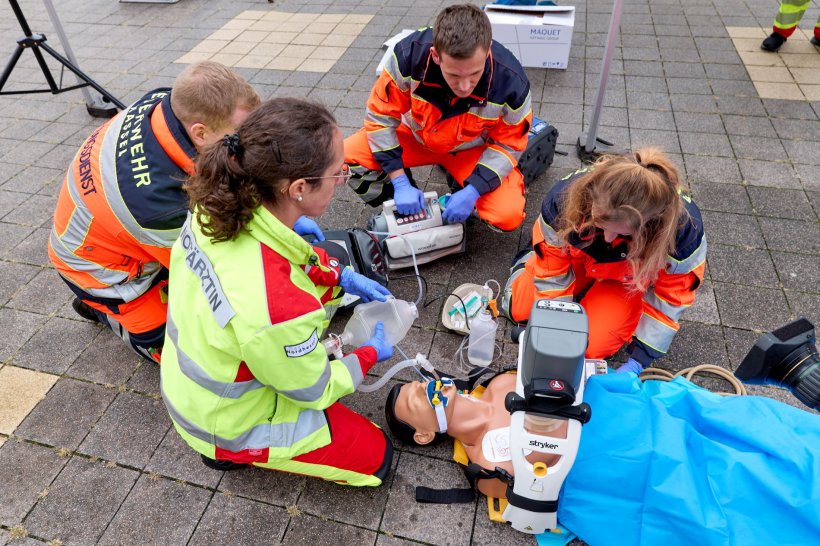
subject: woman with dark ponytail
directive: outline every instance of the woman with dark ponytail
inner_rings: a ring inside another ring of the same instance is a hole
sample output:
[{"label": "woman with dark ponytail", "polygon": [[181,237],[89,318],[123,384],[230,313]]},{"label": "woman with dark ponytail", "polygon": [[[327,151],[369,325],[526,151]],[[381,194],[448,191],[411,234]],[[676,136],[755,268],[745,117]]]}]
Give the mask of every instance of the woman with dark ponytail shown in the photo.
[{"label": "woman with dark ponytail", "polygon": [[514,321],[527,321],[535,300],[547,298],[581,302],[589,320],[589,343],[586,358],[608,358],[628,342],[629,361],[617,371],[639,372],[651,362],[665,354],[679,327],[678,321],[683,311],[693,303],[704,272],[707,246],[699,209],[682,189],[678,170],[658,148],[646,148],[626,155],[605,157],[589,169],[582,169],[560,181],[550,190],[543,203],[540,217],[533,227],[532,247],[518,256],[507,283],[503,305],[506,314]]},{"label": "woman with dark ponytail", "polygon": [[344,289],[366,301],[388,297],[387,289],[347,268],[319,246],[311,246],[294,230],[305,217],[323,214],[338,187],[350,177],[343,161],[343,138],[333,118],[325,108],[299,99],[279,98],[264,103],[250,114],[236,132],[206,150],[199,158],[195,174],[185,185],[192,211],[172,252],[166,349],[161,368],[163,398],[177,431],[209,467],[227,471],[248,465],[314,476],[351,485],[378,486],[391,468],[392,445],[375,424],[338,403],[338,399],[353,392],[375,362],[391,358],[392,350],[379,327],[371,340],[339,360],[329,361],[319,340]]}]

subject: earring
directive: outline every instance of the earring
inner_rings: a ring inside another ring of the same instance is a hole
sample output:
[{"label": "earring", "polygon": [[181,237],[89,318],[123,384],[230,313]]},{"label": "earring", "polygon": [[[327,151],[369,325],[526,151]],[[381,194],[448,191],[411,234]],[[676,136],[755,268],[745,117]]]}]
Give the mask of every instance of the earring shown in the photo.
[{"label": "earring", "polygon": [[300,195],[297,197],[297,201],[300,201],[300,203],[303,199],[302,195]]}]

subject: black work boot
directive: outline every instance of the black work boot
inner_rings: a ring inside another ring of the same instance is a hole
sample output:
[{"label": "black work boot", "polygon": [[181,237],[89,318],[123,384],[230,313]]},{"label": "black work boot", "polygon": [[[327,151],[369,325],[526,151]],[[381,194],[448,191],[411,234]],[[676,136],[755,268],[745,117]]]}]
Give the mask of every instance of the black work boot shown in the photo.
[{"label": "black work boot", "polygon": [[72,302],[72,306],[76,313],[80,315],[84,319],[94,322],[101,322],[98,316],[94,310],[80,299],[75,297],[75,298]]},{"label": "black work boot", "polygon": [[777,32],[772,32],[761,44],[761,49],[768,51],[775,52],[788,40]]},{"label": "black work boot", "polygon": [[238,470],[246,467],[247,465],[225,460],[216,460],[209,458],[204,455],[201,455],[202,462],[208,467],[215,470],[224,471],[229,471]]},{"label": "black work boot", "polygon": [[813,36],[810,40],[811,43],[816,46],[820,47],[820,38],[816,37],[818,36]]}]

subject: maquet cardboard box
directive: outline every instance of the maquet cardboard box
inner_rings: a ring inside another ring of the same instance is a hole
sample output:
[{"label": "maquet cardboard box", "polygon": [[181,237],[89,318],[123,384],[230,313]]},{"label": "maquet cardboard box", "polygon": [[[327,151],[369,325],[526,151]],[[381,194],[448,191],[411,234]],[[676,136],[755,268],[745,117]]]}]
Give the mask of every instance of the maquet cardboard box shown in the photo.
[{"label": "maquet cardboard box", "polygon": [[488,4],[484,8],[492,26],[493,38],[509,49],[525,67],[566,68],[568,61],[574,25],[575,6],[515,6]]}]

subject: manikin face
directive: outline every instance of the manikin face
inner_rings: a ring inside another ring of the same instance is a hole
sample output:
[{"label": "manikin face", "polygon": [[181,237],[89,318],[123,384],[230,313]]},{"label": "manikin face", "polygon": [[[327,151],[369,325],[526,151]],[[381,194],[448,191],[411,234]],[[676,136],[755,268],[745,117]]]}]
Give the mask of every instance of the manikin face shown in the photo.
[{"label": "manikin face", "polygon": [[[426,444],[433,440],[438,430],[438,424],[435,411],[427,400],[426,388],[429,382],[416,381],[403,385],[400,389],[394,408],[395,416],[412,427],[416,430],[415,441],[420,444]],[[457,395],[457,390],[455,386],[445,386],[442,390],[444,394],[450,398]]]},{"label": "manikin face", "polygon": [[462,59],[455,58],[445,53],[439,54],[435,48],[431,48],[432,59],[440,68],[445,81],[455,95],[460,98],[465,98],[473,93],[483,74],[489,51],[479,47],[470,58]]}]

